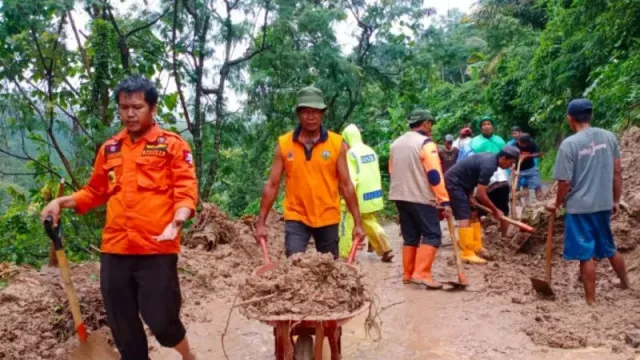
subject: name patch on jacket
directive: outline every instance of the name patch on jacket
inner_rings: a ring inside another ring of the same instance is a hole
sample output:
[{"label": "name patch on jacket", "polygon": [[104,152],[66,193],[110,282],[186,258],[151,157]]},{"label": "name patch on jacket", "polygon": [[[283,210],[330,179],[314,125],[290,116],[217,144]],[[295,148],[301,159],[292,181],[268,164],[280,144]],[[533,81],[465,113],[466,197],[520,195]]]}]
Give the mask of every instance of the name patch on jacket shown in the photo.
[{"label": "name patch on jacket", "polygon": [[143,150],[141,155],[144,156],[166,156],[167,152],[167,149],[168,145],[164,143],[153,143],[149,144],[146,144]]},{"label": "name patch on jacket", "polygon": [[364,165],[366,163],[370,163],[376,161],[376,155],[374,154],[369,154],[367,155],[361,156],[361,161]]},{"label": "name patch on jacket", "polygon": [[105,150],[105,159],[107,159],[121,156],[121,143],[117,141],[105,146],[104,152]]}]

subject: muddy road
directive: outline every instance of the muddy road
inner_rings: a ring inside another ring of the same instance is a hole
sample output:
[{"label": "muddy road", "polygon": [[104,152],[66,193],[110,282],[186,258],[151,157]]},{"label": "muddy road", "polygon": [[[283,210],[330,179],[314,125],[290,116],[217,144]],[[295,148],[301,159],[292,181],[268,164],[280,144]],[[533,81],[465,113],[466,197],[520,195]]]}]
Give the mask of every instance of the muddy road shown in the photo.
[{"label": "muddy road", "polygon": [[[403,285],[401,281],[401,241],[397,225],[389,225],[385,227],[392,242],[396,257],[392,264],[384,264],[372,253],[359,252],[358,259],[368,281],[377,296],[381,322],[381,338],[378,342],[366,337],[363,316],[355,319],[343,328],[343,359],[494,359],[500,360],[537,359],[611,360],[636,358],[635,350],[622,342],[611,345],[573,349],[559,349],[536,345],[526,333],[532,325],[532,308],[551,306],[549,301],[526,298],[522,304],[510,294],[498,294],[487,292],[487,268],[465,265],[472,286],[466,292],[425,291],[413,285]],[[222,349],[221,336],[225,328],[232,299],[220,299],[211,293],[202,297],[185,299],[184,319],[188,326],[190,341],[201,359],[225,359]],[[226,331],[225,348],[229,359],[264,360],[273,359],[273,340],[271,327],[244,318],[234,309]],[[452,248],[445,245],[439,253],[434,268],[434,278],[439,279],[455,279],[455,272],[452,261]],[[578,319],[568,319],[578,327],[581,322],[597,322],[602,313],[587,307],[582,301],[570,305],[575,308],[571,315],[582,314]],[[162,349],[152,340],[152,359],[157,360],[177,360],[178,356],[168,349]],[[579,295],[581,288],[569,290]],[[522,274],[523,281],[529,281],[527,274]],[[444,243],[450,242],[445,234]]]}]

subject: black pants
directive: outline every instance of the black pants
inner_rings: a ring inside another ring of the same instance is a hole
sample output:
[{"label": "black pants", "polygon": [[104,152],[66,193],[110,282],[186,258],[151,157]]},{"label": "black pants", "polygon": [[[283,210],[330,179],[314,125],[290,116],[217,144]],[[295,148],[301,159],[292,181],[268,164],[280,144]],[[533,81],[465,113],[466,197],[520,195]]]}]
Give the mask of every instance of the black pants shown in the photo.
[{"label": "black pants", "polygon": [[417,247],[420,243],[438,248],[441,244],[442,237],[438,212],[435,206],[403,201],[395,201],[398,210],[401,230],[405,246],[412,246]]},{"label": "black pants", "polygon": [[140,317],[145,321],[160,344],[166,347],[174,347],[185,338],[186,331],[180,320],[181,296],[177,271],[178,255],[127,255],[101,254],[101,290],[109,324],[114,340],[123,360],[145,360],[149,358],[147,340]]},{"label": "black pants", "polygon": [[288,257],[296,253],[305,253],[311,236],[313,236],[317,252],[322,253],[331,253],[337,258],[339,254],[339,243],[338,224],[315,228],[310,227],[299,221],[285,221],[285,246],[286,256]]}]

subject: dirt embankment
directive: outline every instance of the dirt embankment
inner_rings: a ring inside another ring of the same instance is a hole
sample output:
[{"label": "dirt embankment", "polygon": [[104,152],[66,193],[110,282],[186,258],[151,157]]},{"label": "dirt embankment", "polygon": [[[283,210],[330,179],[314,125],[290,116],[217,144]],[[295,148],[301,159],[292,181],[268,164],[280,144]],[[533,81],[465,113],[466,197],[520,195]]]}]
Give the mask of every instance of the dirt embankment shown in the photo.
[{"label": "dirt embankment", "polygon": [[[597,294],[598,304],[594,307],[587,306],[584,300],[583,286],[578,277],[579,267],[577,262],[569,262],[562,259],[564,235],[564,223],[563,214],[559,213],[556,219],[554,229],[553,274],[552,287],[556,294],[555,299],[540,299],[532,288],[529,277],[544,278],[544,251],[549,214],[544,210],[544,201],[533,205],[524,211],[524,219],[537,228],[532,235],[518,234],[510,241],[501,242],[497,225],[489,223],[485,230],[486,245],[496,260],[483,270],[487,286],[485,290],[491,295],[510,297],[526,318],[527,324],[523,329],[536,344],[561,348],[610,346],[615,349],[624,345],[626,334],[640,328],[640,311],[636,309],[640,294],[639,286],[640,282],[640,231],[640,180],[637,176],[640,171],[640,163],[634,159],[640,148],[640,129],[634,128],[625,133],[620,141],[622,153],[623,179],[622,212],[612,220],[612,227],[618,248],[625,258],[632,285],[632,290],[622,290],[617,286],[619,282],[607,259],[597,262]],[[545,201],[555,198],[556,192],[554,188],[545,196]],[[524,240],[529,240],[519,253],[517,248]]]},{"label": "dirt embankment", "polygon": [[[76,344],[74,326],[57,269],[45,269],[41,271],[31,268],[0,264],[0,280],[9,284],[0,293],[0,360],[19,359],[30,360],[54,359],[59,360],[66,359],[68,353]],[[195,220],[192,229],[185,234],[184,246],[178,265],[181,281],[181,287],[184,303],[182,314],[186,324],[192,320],[201,302],[209,296],[230,298],[236,294],[238,288],[257,266],[261,265],[262,257],[253,237],[254,216],[231,222],[216,206],[203,203],[203,209]],[[111,341],[99,286],[99,264],[94,263],[72,265],[72,276],[80,302],[85,324],[89,332],[100,331]],[[283,240],[284,236],[284,223],[280,214],[272,213],[268,219],[270,239],[268,246],[272,260],[278,261],[284,258]]]}]

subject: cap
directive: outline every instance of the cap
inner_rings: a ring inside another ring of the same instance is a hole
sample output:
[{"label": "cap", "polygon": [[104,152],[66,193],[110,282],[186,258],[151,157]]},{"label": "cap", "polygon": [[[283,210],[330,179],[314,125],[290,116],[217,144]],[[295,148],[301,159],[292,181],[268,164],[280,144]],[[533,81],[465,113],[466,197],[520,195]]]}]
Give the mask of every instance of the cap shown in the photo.
[{"label": "cap", "polygon": [[527,133],[521,133],[518,139],[520,141],[523,143],[529,143],[531,140],[531,135]]},{"label": "cap", "polygon": [[506,145],[501,151],[501,153],[510,157],[511,158],[517,159],[520,155],[520,150],[516,147],[510,145]]},{"label": "cap", "polygon": [[491,124],[495,126],[495,122],[493,118],[490,116],[484,116],[480,118],[479,118],[476,123],[478,129],[480,129],[482,125],[485,121],[487,121],[491,122]]},{"label": "cap", "polygon": [[593,106],[591,102],[587,99],[573,99],[568,105],[567,114],[573,116],[577,116],[581,115],[590,114],[593,112]]},{"label": "cap", "polygon": [[321,110],[325,110],[326,106],[324,102],[323,95],[321,90],[312,86],[302,88],[302,89],[298,91],[297,98],[297,104],[294,110],[297,110],[302,107],[312,108]]},{"label": "cap", "polygon": [[445,137],[445,142],[453,142],[454,140],[454,139],[453,135],[449,134],[448,133]]},{"label": "cap", "polygon": [[461,135],[471,136],[472,135],[472,131],[471,128],[467,128],[469,127],[461,129],[460,134]]},{"label": "cap", "polygon": [[514,126],[511,128],[511,132],[512,132],[519,131],[517,132],[521,131],[521,128],[519,126]]},{"label": "cap", "polygon": [[407,122],[410,124],[413,124],[420,121],[435,121],[435,118],[434,118],[429,110],[419,109],[415,109],[417,110],[412,111],[407,118]]}]

